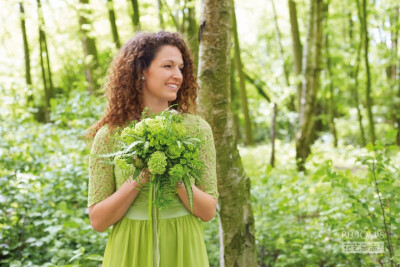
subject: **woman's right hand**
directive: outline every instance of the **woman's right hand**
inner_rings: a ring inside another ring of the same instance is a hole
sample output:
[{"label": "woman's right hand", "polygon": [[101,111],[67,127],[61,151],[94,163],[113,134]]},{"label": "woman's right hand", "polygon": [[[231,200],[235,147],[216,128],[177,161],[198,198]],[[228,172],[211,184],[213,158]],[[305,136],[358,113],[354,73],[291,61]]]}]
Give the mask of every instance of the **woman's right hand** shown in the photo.
[{"label": "woman's right hand", "polygon": [[[150,182],[151,178],[151,175],[149,169],[145,168],[143,168],[137,178],[136,181],[139,187],[141,188],[149,182]],[[130,178],[132,178],[131,176]]]},{"label": "woman's right hand", "polygon": [[141,188],[150,181],[151,177],[150,173],[148,169],[142,169],[140,173],[136,179],[133,179],[133,175],[129,177],[127,181],[116,191],[111,195],[105,199],[97,203],[92,205],[89,209],[89,213],[90,219],[92,226],[96,231],[101,232],[105,231],[108,227],[114,224],[122,218],[129,208],[131,204],[136,198],[139,193],[139,189]]}]

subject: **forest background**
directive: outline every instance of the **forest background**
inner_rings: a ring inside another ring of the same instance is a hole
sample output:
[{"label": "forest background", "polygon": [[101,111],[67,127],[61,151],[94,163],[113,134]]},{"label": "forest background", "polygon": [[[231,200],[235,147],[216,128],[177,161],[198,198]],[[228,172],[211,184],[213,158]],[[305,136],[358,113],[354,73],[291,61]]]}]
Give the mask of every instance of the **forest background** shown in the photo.
[{"label": "forest background", "polygon": [[[220,197],[218,215],[210,222],[204,224],[206,241],[211,266],[393,266],[400,264],[400,181],[399,177],[400,115],[399,2],[394,0],[339,0],[238,1],[152,0],[142,1],[130,0],[0,0],[0,95],[1,99],[0,122],[0,266],[96,266],[100,264],[109,232],[97,233],[91,228],[87,212],[88,149],[83,139],[84,131],[101,116],[106,104],[103,95],[107,69],[119,47],[139,30],[156,31],[163,29],[182,32],[189,44],[199,71],[199,82],[202,88],[199,98],[200,115],[204,116],[213,128],[220,170],[218,174]],[[346,253],[345,242],[367,242],[370,246],[362,253]],[[226,71],[216,77],[227,81],[208,84],[207,73],[213,67]],[[211,47],[210,36],[226,37],[227,42]],[[223,123],[209,116],[219,111],[227,115]],[[371,245],[376,243],[383,244],[383,252],[373,253]],[[223,139],[218,128],[227,129],[230,138]],[[209,67],[209,61],[222,58],[220,65]],[[233,158],[222,156],[226,139],[228,151]]]}]

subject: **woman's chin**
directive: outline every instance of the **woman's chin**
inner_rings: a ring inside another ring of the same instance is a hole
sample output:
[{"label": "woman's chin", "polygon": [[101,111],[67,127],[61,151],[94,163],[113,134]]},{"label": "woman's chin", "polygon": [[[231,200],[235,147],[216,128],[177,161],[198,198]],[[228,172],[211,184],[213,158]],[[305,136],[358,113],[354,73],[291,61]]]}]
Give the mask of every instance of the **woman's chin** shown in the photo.
[{"label": "woman's chin", "polygon": [[168,101],[171,102],[176,100],[177,98],[177,94],[172,95],[171,97],[169,97]]}]

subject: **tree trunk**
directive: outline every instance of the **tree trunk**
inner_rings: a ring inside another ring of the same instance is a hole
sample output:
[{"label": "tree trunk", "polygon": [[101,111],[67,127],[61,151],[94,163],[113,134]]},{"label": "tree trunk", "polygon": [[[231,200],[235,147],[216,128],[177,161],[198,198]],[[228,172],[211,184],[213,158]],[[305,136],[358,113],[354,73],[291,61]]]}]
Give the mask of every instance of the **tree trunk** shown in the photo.
[{"label": "tree trunk", "polygon": [[24,50],[25,68],[25,78],[28,89],[27,105],[28,107],[32,105],[34,100],[33,97],[33,93],[31,92],[32,88],[32,83],[30,67],[30,54],[29,47],[26,30],[25,19],[25,14],[24,9],[23,2],[19,2],[20,14],[21,29],[23,41]]},{"label": "tree trunk", "polygon": [[303,62],[303,75],[302,90],[301,103],[299,117],[299,129],[296,136],[296,157],[298,170],[305,171],[305,167],[304,165],[307,157],[310,153],[310,141],[311,129],[313,128],[315,111],[319,86],[320,66],[322,35],[323,5],[323,0],[311,0],[310,8],[309,23],[306,48],[304,49]]},{"label": "tree trunk", "polygon": [[337,133],[335,123],[336,108],[335,107],[335,98],[334,87],[331,62],[329,50],[329,36],[330,35],[326,34],[325,39],[325,45],[327,61],[327,68],[329,83],[329,105],[328,103],[329,109],[329,124],[332,135],[334,139],[334,147],[337,147],[338,145]]},{"label": "tree trunk", "polygon": [[390,56],[391,58],[389,67],[388,65],[387,67],[387,78],[388,78],[391,85],[393,85],[396,83],[397,69],[397,61],[398,39],[398,26],[397,26],[399,18],[399,7],[398,5],[389,12],[391,12],[389,16],[390,24],[390,29],[391,27],[390,34],[391,39]]},{"label": "tree trunk", "polygon": [[116,23],[116,18],[112,0],[107,0],[107,6],[111,28],[114,43],[118,49],[119,48],[121,47],[119,36]]},{"label": "tree trunk", "polygon": [[157,0],[157,8],[158,12],[159,24],[160,29],[164,30],[165,28],[163,16],[163,6],[161,1],[163,0]]},{"label": "tree trunk", "polygon": [[280,55],[282,63],[282,68],[285,80],[285,83],[288,88],[290,86],[289,75],[286,64],[283,48],[281,40],[281,35],[279,27],[278,20],[275,7],[274,0],[270,0],[272,7],[274,18],[275,29],[276,37],[278,42]]},{"label": "tree trunk", "polygon": [[[325,36],[325,46],[326,56],[327,70],[329,82],[329,101],[328,105],[329,109],[329,127],[332,134],[334,140],[333,141],[334,147],[338,147],[338,141],[336,127],[335,123],[336,111],[334,86],[332,68],[330,52],[329,47],[329,36],[328,32]],[[329,9],[329,0],[328,1],[326,5],[326,16],[325,14],[326,20],[326,25],[328,25]]]},{"label": "tree trunk", "polygon": [[232,114],[230,110],[230,87],[229,83],[230,67],[231,21],[232,0],[215,1],[211,0],[203,0],[200,49],[199,68],[199,81],[201,89],[199,95],[199,112],[210,124],[214,133],[217,156],[217,172],[220,197],[219,198],[219,211],[221,238],[220,266],[245,266],[252,267],[257,265],[254,229],[254,219],[250,199],[250,181],[244,170],[238,150],[232,127]]},{"label": "tree trunk", "polygon": [[53,95],[53,91],[54,91],[53,87],[51,70],[48,49],[45,33],[43,29],[45,25],[41,7],[41,3],[40,0],[37,0],[37,4],[39,27],[39,39],[40,59],[40,63],[41,67],[42,77],[44,88],[44,118],[45,122],[50,122],[50,101]]},{"label": "tree trunk", "polygon": [[239,79],[240,91],[242,108],[244,117],[245,135],[245,144],[250,145],[254,144],[252,128],[251,124],[251,120],[248,107],[247,95],[245,86],[245,82],[243,72],[243,68],[240,53],[240,47],[237,29],[237,25],[234,7],[234,3],[232,6],[232,25],[234,41],[235,64]]},{"label": "tree trunk", "polygon": [[[397,5],[394,11],[394,13],[391,17],[391,28],[395,30],[391,30],[391,41],[392,43],[391,52],[394,63],[389,66],[391,69],[390,74],[391,72],[391,80],[394,88],[396,88],[396,83],[398,86],[397,96],[395,95],[394,99],[400,99],[400,78],[397,76],[400,75],[400,63],[398,63],[398,59],[397,52],[398,48],[399,28],[399,19],[400,5]],[[397,128],[396,143],[400,147],[400,112],[399,114],[400,107],[400,103],[395,103],[393,109],[394,110],[393,116],[395,124],[395,128]]]},{"label": "tree trunk", "polygon": [[362,11],[362,18],[360,18],[362,23],[364,35],[364,55],[366,74],[366,100],[367,110],[369,125],[369,131],[370,137],[372,144],[375,144],[375,129],[374,120],[373,116],[372,109],[373,104],[371,96],[371,78],[368,53],[369,55],[369,42],[367,22],[367,1],[363,0]]},{"label": "tree trunk", "polygon": [[139,8],[138,1],[136,0],[131,0],[132,7],[133,11],[132,18],[133,27],[135,32],[140,30],[140,19]]},{"label": "tree trunk", "polygon": [[98,67],[98,56],[96,44],[94,38],[90,37],[90,32],[88,28],[91,28],[91,22],[88,18],[89,14],[90,16],[89,0],[80,0],[81,8],[79,18],[80,30],[83,49],[85,58],[84,63],[85,61],[85,77],[88,84],[88,90],[90,94],[94,94],[98,86],[97,81],[96,74],[96,70]]},{"label": "tree trunk", "polygon": [[[361,55],[361,51],[363,40],[363,35],[362,24],[360,24],[360,40],[358,43],[357,47],[357,51],[356,64],[354,73],[355,85],[354,83],[353,93],[355,101],[355,105],[357,110],[357,114],[360,131],[362,146],[365,147],[366,145],[365,131],[364,128],[362,121],[363,119],[360,107],[360,105],[358,87],[358,77],[360,66]],[[361,11],[359,3],[359,1],[358,0],[356,1],[357,5],[358,16],[361,18]]]},{"label": "tree trunk", "polygon": [[[180,20],[180,27],[179,32],[180,32],[184,34],[186,32],[187,28],[187,22],[188,24],[187,18],[188,8],[187,6],[188,0],[184,0],[183,2],[183,6],[181,9],[179,6],[179,8],[181,11],[181,13],[179,17],[178,16],[178,20]],[[181,1],[177,1],[179,5],[179,3]]]},{"label": "tree trunk", "polygon": [[276,125],[277,109],[277,105],[275,102],[273,105],[273,113],[271,127],[270,133],[271,143],[271,149],[270,164],[273,168],[275,165],[275,147],[276,129]]},{"label": "tree trunk", "polygon": [[[397,129],[396,142],[399,147],[400,145],[400,116],[398,112],[397,114],[397,119],[396,121],[397,125]],[[400,79],[398,79],[398,89],[397,98],[400,99]],[[398,107],[398,111],[400,108],[400,107]]]},{"label": "tree trunk", "polygon": [[297,109],[299,113],[300,113],[302,84],[301,83],[299,78],[302,72],[302,44],[301,44],[299,31],[297,19],[297,15],[296,4],[293,0],[289,0],[288,2],[290,19],[293,51],[295,65],[295,69],[296,79],[295,79],[297,87]]}]

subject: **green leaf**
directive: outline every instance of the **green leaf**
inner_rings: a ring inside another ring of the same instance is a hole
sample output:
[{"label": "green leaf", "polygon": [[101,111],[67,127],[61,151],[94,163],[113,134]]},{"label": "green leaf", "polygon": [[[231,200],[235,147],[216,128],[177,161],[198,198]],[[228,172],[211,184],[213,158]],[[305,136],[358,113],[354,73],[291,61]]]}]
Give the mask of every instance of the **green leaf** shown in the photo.
[{"label": "green leaf", "polygon": [[89,260],[99,261],[103,261],[103,256],[96,254],[92,254],[88,256],[84,258],[86,259]]}]

